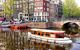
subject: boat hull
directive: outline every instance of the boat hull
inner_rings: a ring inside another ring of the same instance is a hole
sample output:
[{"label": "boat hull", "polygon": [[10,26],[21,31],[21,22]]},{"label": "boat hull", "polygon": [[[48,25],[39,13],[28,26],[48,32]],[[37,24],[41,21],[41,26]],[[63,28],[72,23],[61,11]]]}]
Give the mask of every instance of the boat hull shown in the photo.
[{"label": "boat hull", "polygon": [[37,40],[44,42],[46,42],[54,44],[54,43],[57,44],[71,44],[72,42],[69,38],[65,37],[66,38],[55,38],[45,37],[37,35],[34,35],[30,33],[32,32],[28,32],[28,39],[35,39],[37,41],[35,42],[39,42]]},{"label": "boat hull", "polygon": [[15,25],[11,25],[10,28],[13,29],[25,29],[30,28],[25,24],[13,24]]},{"label": "boat hull", "polygon": [[1,25],[0,28],[9,28],[11,26],[9,25]]}]

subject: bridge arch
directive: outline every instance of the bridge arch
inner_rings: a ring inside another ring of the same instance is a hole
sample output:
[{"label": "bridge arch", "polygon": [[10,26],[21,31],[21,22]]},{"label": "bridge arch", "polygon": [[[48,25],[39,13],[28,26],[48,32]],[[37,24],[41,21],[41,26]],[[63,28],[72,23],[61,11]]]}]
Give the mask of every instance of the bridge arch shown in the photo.
[{"label": "bridge arch", "polygon": [[73,34],[78,33],[79,27],[79,25],[77,23],[73,22],[67,22],[63,24],[62,27],[63,30],[67,32],[66,33],[70,34],[68,33],[75,33]]},{"label": "bridge arch", "polygon": [[80,25],[80,21],[64,21],[63,24],[64,26],[64,24],[69,22],[77,24],[79,27]]}]

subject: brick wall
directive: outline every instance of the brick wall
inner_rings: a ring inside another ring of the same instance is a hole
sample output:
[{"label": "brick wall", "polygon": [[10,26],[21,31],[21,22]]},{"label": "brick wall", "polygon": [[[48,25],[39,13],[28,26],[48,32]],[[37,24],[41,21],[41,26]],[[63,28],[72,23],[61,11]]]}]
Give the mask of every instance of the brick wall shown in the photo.
[{"label": "brick wall", "polygon": [[49,27],[61,28],[62,27],[62,23],[60,22],[28,22],[27,25],[28,27],[37,28],[51,28]]}]

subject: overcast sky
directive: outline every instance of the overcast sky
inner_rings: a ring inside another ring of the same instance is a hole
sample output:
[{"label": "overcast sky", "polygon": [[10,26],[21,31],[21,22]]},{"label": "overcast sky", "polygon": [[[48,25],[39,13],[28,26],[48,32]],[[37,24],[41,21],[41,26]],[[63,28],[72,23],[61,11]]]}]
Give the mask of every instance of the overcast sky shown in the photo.
[{"label": "overcast sky", "polygon": [[76,2],[80,8],[80,0],[76,0]]},{"label": "overcast sky", "polygon": [[[80,8],[80,0],[76,0],[76,2]],[[63,1],[65,0],[61,0]],[[5,0],[2,0],[3,1]],[[1,0],[0,0],[0,1],[1,1]]]},{"label": "overcast sky", "polygon": [[[76,0],[76,2],[80,8],[80,0]],[[65,0],[61,0],[63,1]]]}]

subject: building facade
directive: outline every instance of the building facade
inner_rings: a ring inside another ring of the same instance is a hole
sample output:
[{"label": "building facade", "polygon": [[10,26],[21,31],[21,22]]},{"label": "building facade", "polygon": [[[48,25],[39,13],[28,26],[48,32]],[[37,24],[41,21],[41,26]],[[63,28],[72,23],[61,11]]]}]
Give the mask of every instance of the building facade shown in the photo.
[{"label": "building facade", "polygon": [[36,18],[36,20],[41,21],[52,21],[52,19],[58,18],[62,16],[62,1],[60,0],[35,0],[34,3],[34,15]]},{"label": "building facade", "polygon": [[[34,20],[35,21],[44,21],[48,22],[49,21],[53,21],[53,19],[62,17],[63,12],[61,11],[63,11],[62,6],[62,1],[60,0],[16,0],[16,1],[13,6],[13,8],[14,12],[13,17],[17,18],[18,16],[18,18],[23,17],[21,16],[28,18],[26,19],[33,18]],[[5,2],[2,0],[2,1],[0,0],[1,2]],[[0,12],[1,10],[3,8],[0,8]],[[2,7],[1,5],[0,7]],[[5,0],[5,1],[6,1],[7,0]]]},{"label": "building facade", "polygon": [[50,20],[52,21],[57,20],[61,18],[63,14],[62,1],[60,0],[51,0],[50,3],[50,18],[51,16]]},{"label": "building facade", "polygon": [[49,1],[50,2],[49,0],[35,0],[34,3],[34,15],[37,19],[35,20],[40,21],[47,21],[47,20],[49,16],[49,3],[50,5]]},{"label": "building facade", "polygon": [[34,8],[34,3],[33,5],[34,1],[35,0],[16,0],[15,5],[14,3],[14,8],[15,12],[13,16],[16,18],[17,16],[20,20],[20,18],[25,18],[23,17],[28,18],[28,14],[29,16],[33,16],[33,14],[34,10],[33,12]]}]

